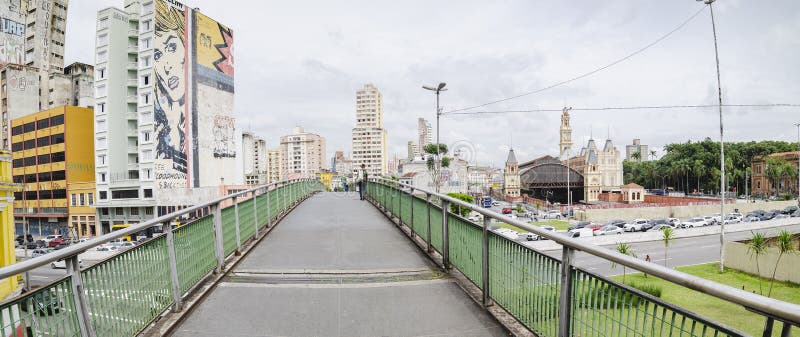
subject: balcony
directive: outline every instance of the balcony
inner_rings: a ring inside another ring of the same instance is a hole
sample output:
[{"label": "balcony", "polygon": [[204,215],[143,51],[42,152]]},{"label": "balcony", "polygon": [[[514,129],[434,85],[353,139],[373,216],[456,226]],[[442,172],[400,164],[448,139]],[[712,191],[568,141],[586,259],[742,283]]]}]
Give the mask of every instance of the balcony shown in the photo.
[{"label": "balcony", "polygon": [[138,79],[134,78],[132,79],[127,79],[127,86],[132,87],[138,87]]},{"label": "balcony", "polygon": [[139,51],[139,46],[137,45],[128,45],[128,46],[127,50],[129,54],[137,54]]},{"label": "balcony", "polygon": [[138,63],[136,62],[128,62],[127,70],[138,70]]},{"label": "balcony", "polygon": [[139,33],[138,29],[129,29],[128,33],[130,37],[131,36],[137,36],[138,38]]},{"label": "balcony", "polygon": [[127,98],[127,103],[131,103],[138,104],[138,99],[136,95],[128,95]]}]

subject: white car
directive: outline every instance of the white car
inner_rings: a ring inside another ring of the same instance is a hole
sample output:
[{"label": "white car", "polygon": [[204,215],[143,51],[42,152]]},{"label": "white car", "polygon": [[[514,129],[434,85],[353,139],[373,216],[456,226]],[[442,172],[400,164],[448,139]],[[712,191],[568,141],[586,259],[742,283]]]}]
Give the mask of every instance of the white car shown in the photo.
[{"label": "white car", "polygon": [[[63,260],[58,260],[60,261],[55,261],[51,262],[51,268],[54,269],[66,269],[66,262]],[[80,258],[79,261],[79,266],[82,267],[83,267],[83,262]]]},{"label": "white car", "polygon": [[667,218],[668,222],[674,227],[677,228],[681,227],[681,221],[677,218]]},{"label": "white car", "polygon": [[632,223],[627,223],[623,225],[624,231],[629,232],[634,232],[641,231],[643,230],[643,226],[649,223],[649,220],[643,219],[636,219],[631,222]]},{"label": "white car", "polygon": [[483,221],[483,215],[479,213],[475,213],[467,219],[473,222],[480,223]]},{"label": "white car", "polygon": [[706,221],[702,218],[691,218],[682,222],[681,227],[682,228],[690,228],[707,226],[708,225]]},{"label": "white car", "polygon": [[47,235],[46,237],[41,240],[46,241],[44,242],[48,243],[58,238],[62,238],[62,236],[60,235]]},{"label": "white car", "polygon": [[530,232],[520,233],[519,237],[527,241],[535,241],[539,239],[538,235],[535,234]]},{"label": "white car", "polygon": [[34,258],[48,254],[50,251],[46,249],[36,249],[32,251],[31,256],[33,258]]},{"label": "white car", "polygon": [[516,215],[512,214],[507,214],[505,215],[511,219],[517,220],[519,218]]},{"label": "white car", "polygon": [[717,219],[713,216],[704,216],[703,219],[705,223],[705,225],[713,225],[718,224]]},{"label": "white car", "polygon": [[623,234],[624,230],[623,228],[615,226],[616,225],[607,225],[594,232],[595,237],[596,236],[601,235],[622,234]]},{"label": "white car", "polygon": [[562,214],[557,210],[549,210],[551,211],[547,211],[542,217],[544,219],[560,219],[562,218]]},{"label": "white car", "polygon": [[512,240],[515,240],[519,238],[519,233],[515,231],[505,228],[502,228],[495,230],[495,232],[502,236]]},{"label": "white car", "polygon": [[101,245],[96,248],[96,251],[108,253],[112,253],[117,251],[118,249],[118,247],[117,246],[109,245]]},{"label": "white car", "polygon": [[119,245],[119,249],[129,249],[135,247],[135,243],[126,241],[127,242],[123,242]]}]

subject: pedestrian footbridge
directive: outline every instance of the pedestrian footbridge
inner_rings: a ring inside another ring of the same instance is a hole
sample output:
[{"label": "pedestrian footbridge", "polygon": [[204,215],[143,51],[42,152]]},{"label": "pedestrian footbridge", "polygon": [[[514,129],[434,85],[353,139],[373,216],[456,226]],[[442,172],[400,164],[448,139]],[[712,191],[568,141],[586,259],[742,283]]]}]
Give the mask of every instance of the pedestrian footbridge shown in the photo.
[{"label": "pedestrian footbridge", "polygon": [[[556,241],[564,247],[561,259],[554,259],[486,229],[491,219],[501,215],[428,191],[382,179],[371,180],[364,201],[355,193],[324,192],[319,182],[310,180],[285,181],[230,195],[34,259],[0,269],[0,278],[12,277],[55,260],[66,259],[68,276],[0,304],[2,336],[473,336],[739,336],[745,334],[644,293],[574,266],[574,251],[583,251],[744,307],[764,317],[764,336],[789,336],[800,321],[800,307],[704,280],[508,219],[503,220]],[[112,239],[164,224],[192,211],[204,215],[180,227],[163,226],[166,232],[140,245],[81,270],[76,255]],[[459,206],[482,213],[486,223],[474,223],[456,214]]]}]

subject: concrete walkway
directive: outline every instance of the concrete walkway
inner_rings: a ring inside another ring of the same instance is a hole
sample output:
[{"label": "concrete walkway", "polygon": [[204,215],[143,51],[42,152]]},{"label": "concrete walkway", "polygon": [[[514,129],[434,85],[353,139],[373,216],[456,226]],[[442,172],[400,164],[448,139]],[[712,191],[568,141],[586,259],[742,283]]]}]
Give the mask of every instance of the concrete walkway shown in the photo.
[{"label": "concrete walkway", "polygon": [[507,336],[505,330],[475,302],[471,300],[455,282],[437,268],[374,207],[354,194],[323,193],[307,200],[286,217],[219,285],[175,330],[174,336],[464,336]]}]

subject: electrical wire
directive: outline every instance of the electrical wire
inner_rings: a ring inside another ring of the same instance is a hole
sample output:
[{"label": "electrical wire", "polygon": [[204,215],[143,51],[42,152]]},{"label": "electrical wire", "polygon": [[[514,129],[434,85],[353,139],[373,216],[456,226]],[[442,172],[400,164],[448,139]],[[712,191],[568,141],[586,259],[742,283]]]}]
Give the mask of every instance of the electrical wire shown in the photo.
[{"label": "electrical wire", "polygon": [[[623,110],[644,110],[667,109],[702,108],[716,108],[720,105],[712,104],[707,105],[676,105],[654,106],[641,106],[619,107],[601,107],[579,108],[571,108],[571,111],[600,111]],[[559,108],[557,109],[537,109],[515,110],[481,111],[474,111],[470,112],[466,111],[443,113],[443,115],[467,115],[490,114],[518,113],[539,112],[561,112],[564,110]],[[800,107],[800,104],[786,103],[772,103],[768,104],[723,104],[722,107],[746,107],[771,108]]]},{"label": "electrical wire", "polygon": [[604,66],[583,74],[533,91],[506,98],[501,99],[478,105],[452,110],[445,112],[446,113],[451,113],[473,109],[490,105],[515,99],[539,93],[568,83],[587,77],[611,67],[629,59],[634,56],[639,54],[662,41],[674,33],[682,28],[700,14],[707,7],[703,5],[703,7],[683,22],[678,26],[656,40],[635,51],[632,53]]}]

